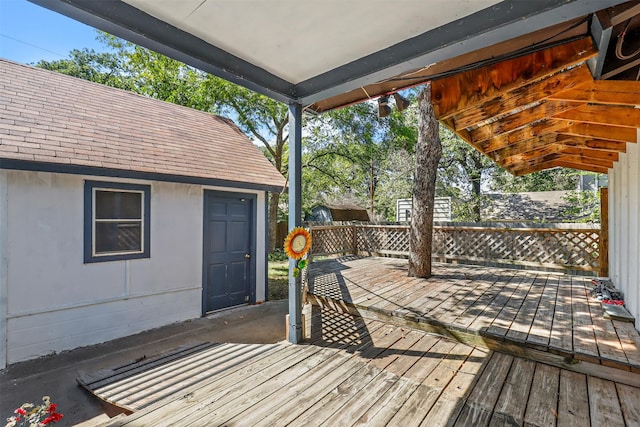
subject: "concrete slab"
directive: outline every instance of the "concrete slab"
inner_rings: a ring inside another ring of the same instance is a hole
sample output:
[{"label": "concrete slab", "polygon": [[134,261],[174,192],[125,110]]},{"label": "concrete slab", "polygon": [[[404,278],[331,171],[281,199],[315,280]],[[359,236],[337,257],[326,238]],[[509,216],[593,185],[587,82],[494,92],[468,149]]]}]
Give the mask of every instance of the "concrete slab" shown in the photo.
[{"label": "concrete slab", "polygon": [[179,346],[199,342],[264,343],[275,343],[285,339],[285,318],[288,308],[286,299],[253,306],[248,306],[216,313],[207,317],[175,324],[104,343],[12,365],[0,372],[0,420],[10,416],[15,408],[26,402],[39,403],[43,395],[49,395],[64,417],[60,425],[94,426],[107,421],[110,408],[103,407],[96,398],[77,385],[76,378],[80,375],[125,364],[166,351]]}]

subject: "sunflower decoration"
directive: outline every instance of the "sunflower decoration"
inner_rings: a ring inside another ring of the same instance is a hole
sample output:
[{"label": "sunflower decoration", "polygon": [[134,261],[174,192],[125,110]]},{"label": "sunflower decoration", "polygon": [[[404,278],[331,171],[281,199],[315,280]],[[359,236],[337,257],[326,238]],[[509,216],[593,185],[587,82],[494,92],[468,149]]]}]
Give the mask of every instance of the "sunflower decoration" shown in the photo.
[{"label": "sunflower decoration", "polygon": [[287,255],[294,260],[298,260],[296,268],[294,268],[293,272],[294,278],[299,275],[301,270],[307,266],[307,260],[303,259],[311,247],[311,235],[304,227],[296,227],[288,234],[284,242],[284,250]]}]

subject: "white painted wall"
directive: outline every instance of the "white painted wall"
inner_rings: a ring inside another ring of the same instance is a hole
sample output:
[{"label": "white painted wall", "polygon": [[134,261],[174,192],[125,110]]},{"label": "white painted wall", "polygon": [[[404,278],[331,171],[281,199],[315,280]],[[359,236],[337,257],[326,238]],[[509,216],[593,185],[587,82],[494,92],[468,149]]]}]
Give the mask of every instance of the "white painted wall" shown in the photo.
[{"label": "white painted wall", "polygon": [[[626,307],[636,317],[635,326],[640,331],[640,148],[637,143],[627,143],[627,154],[621,154],[619,160],[609,172],[609,209],[610,251],[609,255],[610,267],[610,275],[616,286],[624,292]],[[640,130],[638,130],[638,141],[640,141]]]},{"label": "white painted wall", "polygon": [[[113,179],[52,173],[0,170],[0,342],[7,341],[0,352],[0,369],[8,364],[60,351],[102,342],[179,321],[201,317],[202,281],[203,186],[149,181]],[[151,258],[144,259],[83,264],[83,203],[85,179],[151,184]],[[258,195],[257,217],[257,301],[265,300],[265,193],[243,190]],[[227,188],[205,187],[214,190],[231,191]]]}]

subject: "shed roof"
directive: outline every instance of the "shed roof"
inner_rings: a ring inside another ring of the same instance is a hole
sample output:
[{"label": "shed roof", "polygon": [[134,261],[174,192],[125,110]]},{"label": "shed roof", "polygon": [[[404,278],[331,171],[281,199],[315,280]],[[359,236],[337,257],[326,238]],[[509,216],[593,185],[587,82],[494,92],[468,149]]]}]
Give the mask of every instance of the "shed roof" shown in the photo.
[{"label": "shed roof", "polygon": [[285,186],[285,179],[265,157],[261,151],[229,119],[49,71],[0,60],[0,112],[0,168],[46,170],[63,172],[132,177],[252,188],[279,191]]}]

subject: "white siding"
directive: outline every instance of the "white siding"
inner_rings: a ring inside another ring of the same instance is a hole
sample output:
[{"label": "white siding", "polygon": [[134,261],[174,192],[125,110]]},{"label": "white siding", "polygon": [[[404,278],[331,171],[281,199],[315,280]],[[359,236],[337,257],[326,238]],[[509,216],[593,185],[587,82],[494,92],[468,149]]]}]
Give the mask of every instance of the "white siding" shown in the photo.
[{"label": "white siding", "polygon": [[[0,171],[0,306],[0,341],[6,336],[6,350],[0,358],[0,366],[63,350],[102,342],[179,321],[201,317],[202,282],[203,186],[172,183],[114,179],[38,172]],[[85,179],[151,184],[151,258],[144,259],[83,264],[83,203]],[[243,190],[258,195],[257,212],[257,301],[265,300],[265,196],[263,192]],[[4,232],[2,226],[5,216],[8,226]],[[1,264],[6,253],[6,268]],[[226,191],[231,189],[206,187]]]},{"label": "white siding", "polygon": [[[625,294],[625,300],[627,308],[636,318],[635,326],[640,330],[640,149],[636,143],[627,143],[627,154],[621,154],[619,160],[610,171],[609,175],[610,251],[609,257],[610,263],[610,275],[616,286],[620,288]],[[640,129],[637,137],[640,141]]]}]

